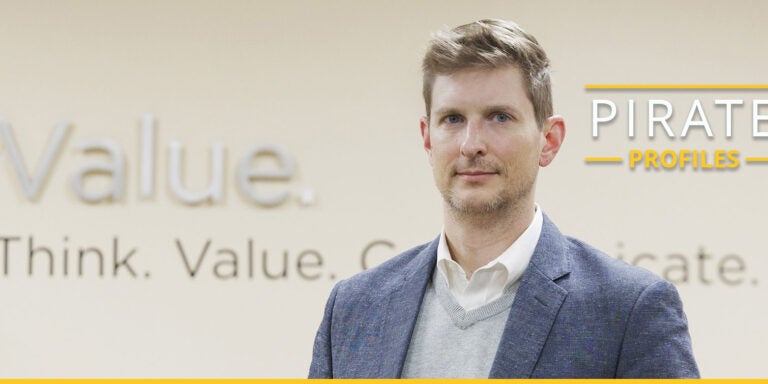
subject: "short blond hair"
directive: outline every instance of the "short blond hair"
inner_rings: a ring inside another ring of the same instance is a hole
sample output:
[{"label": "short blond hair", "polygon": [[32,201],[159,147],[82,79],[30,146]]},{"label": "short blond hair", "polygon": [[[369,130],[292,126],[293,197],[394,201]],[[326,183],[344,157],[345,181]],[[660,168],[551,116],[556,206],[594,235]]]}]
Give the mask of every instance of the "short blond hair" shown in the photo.
[{"label": "short blond hair", "polygon": [[493,19],[487,19],[459,26],[449,31],[436,32],[430,42],[422,63],[423,77],[423,95],[428,116],[430,113],[433,83],[437,75],[447,75],[469,69],[493,69],[513,65],[521,70],[525,79],[527,95],[533,106],[536,119],[539,127],[543,125],[544,121],[553,114],[549,60],[545,52],[534,36],[530,35],[513,22]]}]

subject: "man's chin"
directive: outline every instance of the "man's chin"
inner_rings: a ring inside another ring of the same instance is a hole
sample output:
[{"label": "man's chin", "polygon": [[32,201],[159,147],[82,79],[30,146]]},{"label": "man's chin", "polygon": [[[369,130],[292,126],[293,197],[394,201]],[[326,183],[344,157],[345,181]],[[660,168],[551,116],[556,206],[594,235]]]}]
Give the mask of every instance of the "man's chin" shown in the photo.
[{"label": "man's chin", "polygon": [[504,209],[508,205],[508,201],[498,196],[492,197],[481,197],[477,196],[460,198],[460,197],[453,196],[447,199],[447,202],[451,209],[457,213],[468,215],[485,215],[494,213]]}]

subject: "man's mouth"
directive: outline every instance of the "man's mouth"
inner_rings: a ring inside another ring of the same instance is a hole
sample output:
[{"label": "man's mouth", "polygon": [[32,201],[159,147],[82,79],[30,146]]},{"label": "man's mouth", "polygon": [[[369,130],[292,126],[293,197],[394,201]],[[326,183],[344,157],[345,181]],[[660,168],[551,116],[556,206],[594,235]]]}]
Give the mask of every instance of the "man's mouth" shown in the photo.
[{"label": "man's mouth", "polygon": [[470,169],[468,170],[462,170],[456,172],[456,176],[465,181],[470,182],[479,182],[484,181],[496,175],[498,175],[498,171],[488,170],[480,170]]}]

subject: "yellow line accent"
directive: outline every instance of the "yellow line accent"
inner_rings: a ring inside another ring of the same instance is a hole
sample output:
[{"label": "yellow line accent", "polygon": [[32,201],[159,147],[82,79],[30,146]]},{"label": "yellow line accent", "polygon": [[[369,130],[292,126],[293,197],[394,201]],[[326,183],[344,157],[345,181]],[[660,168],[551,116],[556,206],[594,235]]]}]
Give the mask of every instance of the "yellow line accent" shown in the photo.
[{"label": "yellow line accent", "polygon": [[768,162],[768,157],[747,157],[746,160],[746,162]]},{"label": "yellow line accent", "polygon": [[[238,384],[261,384],[265,383],[288,384],[326,384],[347,383],[400,384],[406,382],[410,384],[443,384],[450,383],[461,384],[476,383],[480,384],[489,383],[488,379],[409,379],[405,381],[398,379],[228,379],[217,378],[211,379],[137,379],[133,378],[121,379],[110,378],[104,379],[100,378],[96,379],[10,379],[0,378],[0,383],[5,384],[77,384],[81,383],[88,384],[217,384],[221,383]],[[622,384],[735,384],[741,383],[758,384],[768,384],[768,380],[764,379],[493,379],[492,383],[509,384],[593,384],[597,382],[607,384],[611,383]]]},{"label": "yellow line accent", "polygon": [[586,157],[585,160],[587,162],[592,162],[611,163],[620,163],[624,160],[620,157]]},{"label": "yellow line accent", "polygon": [[[121,379],[110,378],[102,379],[12,379],[0,378],[0,383],[7,384],[76,384],[80,383],[91,384],[216,384],[220,383],[241,384],[260,384],[265,383],[288,384],[311,384],[360,383],[393,384],[407,383],[412,384],[439,384],[452,383],[461,384],[476,383],[480,384],[489,383],[488,379],[409,379],[405,381],[398,379],[229,379],[216,378],[212,379],[137,379],[133,378]],[[490,382],[505,384],[591,384],[595,383],[638,384],[736,384],[740,383],[763,384],[768,384],[768,380],[764,379],[494,379]]]},{"label": "yellow line accent", "polygon": [[679,89],[719,89],[723,90],[736,89],[768,89],[768,84],[587,84],[584,88],[588,90],[609,89],[627,89],[625,90],[640,89],[674,90]]}]

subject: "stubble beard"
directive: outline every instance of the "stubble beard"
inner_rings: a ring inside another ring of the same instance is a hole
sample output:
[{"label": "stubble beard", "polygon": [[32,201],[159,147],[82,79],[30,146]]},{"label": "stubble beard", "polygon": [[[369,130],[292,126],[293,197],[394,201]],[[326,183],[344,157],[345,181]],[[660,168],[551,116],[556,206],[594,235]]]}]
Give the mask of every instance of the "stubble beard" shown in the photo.
[{"label": "stubble beard", "polygon": [[[504,188],[502,188],[493,196],[481,199],[465,198],[456,196],[452,183],[457,182],[455,174],[451,177],[449,185],[441,186],[440,191],[447,206],[454,215],[470,220],[476,220],[480,219],[491,220],[495,217],[503,218],[509,212],[515,210],[516,206],[522,203],[532,192],[536,176],[522,175],[518,176],[530,179],[512,188],[508,185]],[[510,182],[506,178],[508,174],[505,169],[499,169],[499,177],[502,177],[505,181]]]},{"label": "stubble beard", "polygon": [[469,201],[469,199],[459,198],[450,189],[442,194],[445,201],[453,212],[461,216],[486,216],[494,214],[498,212],[505,211],[509,206],[512,199],[508,194],[500,193],[494,196],[490,199],[485,199],[481,201]]}]

